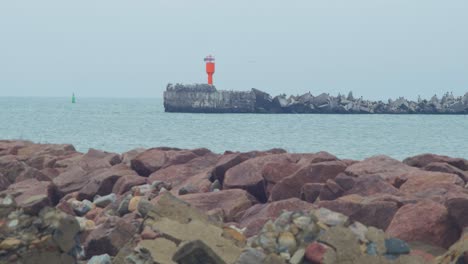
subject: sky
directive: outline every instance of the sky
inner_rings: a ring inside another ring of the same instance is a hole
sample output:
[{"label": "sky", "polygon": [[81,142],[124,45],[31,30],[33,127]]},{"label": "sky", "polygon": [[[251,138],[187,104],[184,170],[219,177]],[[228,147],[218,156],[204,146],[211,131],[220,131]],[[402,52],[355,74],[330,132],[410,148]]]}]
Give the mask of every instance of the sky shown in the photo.
[{"label": "sky", "polygon": [[168,83],[205,83],[206,77],[203,58],[212,53],[216,58],[216,71],[213,82],[219,90],[248,90],[256,88],[272,94],[302,94],[310,91],[314,96],[324,92],[332,94],[353,92],[357,96],[379,100],[404,96],[413,100],[419,95],[426,98],[447,92],[462,95],[468,91],[468,0],[290,0],[242,0],[230,1],[208,0],[140,0],[136,1],[108,0],[85,0],[75,1],[53,0],[0,1],[0,96],[70,96],[73,92],[79,97],[161,97]]}]

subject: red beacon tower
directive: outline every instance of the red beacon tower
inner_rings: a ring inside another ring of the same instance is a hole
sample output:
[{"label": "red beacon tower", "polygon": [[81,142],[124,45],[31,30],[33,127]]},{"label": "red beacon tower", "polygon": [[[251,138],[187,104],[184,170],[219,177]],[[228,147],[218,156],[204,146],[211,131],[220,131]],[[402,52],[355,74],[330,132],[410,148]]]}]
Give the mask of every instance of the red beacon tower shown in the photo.
[{"label": "red beacon tower", "polygon": [[208,83],[209,85],[213,85],[213,75],[215,71],[215,59],[212,55],[208,55],[208,56],[204,58],[204,60],[206,64],[206,71],[208,75]]}]

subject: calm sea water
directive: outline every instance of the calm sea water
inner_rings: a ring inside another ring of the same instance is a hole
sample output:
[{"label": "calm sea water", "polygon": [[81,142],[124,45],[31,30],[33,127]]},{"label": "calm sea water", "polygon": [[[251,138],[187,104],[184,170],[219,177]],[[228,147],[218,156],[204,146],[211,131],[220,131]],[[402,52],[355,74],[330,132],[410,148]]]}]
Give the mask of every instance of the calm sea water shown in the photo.
[{"label": "calm sea water", "polygon": [[233,114],[202,114],[164,113],[162,99],[94,99],[82,98],[75,104],[71,104],[70,98],[0,98],[0,139],[25,139],[43,143],[71,143],[80,151],[86,152],[91,147],[120,153],[138,147],[167,146],[185,148],[205,147],[220,153],[226,150],[262,150],[279,147],[292,152],[306,152],[327,151],[341,158],[361,159],[376,154],[384,154],[400,159],[413,155],[428,152],[468,158],[468,116],[428,115],[291,115]]}]

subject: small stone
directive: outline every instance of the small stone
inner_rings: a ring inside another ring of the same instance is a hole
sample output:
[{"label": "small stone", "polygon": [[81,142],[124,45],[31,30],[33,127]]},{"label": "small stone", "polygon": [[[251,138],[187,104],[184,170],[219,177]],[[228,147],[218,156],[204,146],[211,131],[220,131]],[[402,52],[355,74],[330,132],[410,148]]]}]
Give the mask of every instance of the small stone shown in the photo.
[{"label": "small stone", "polygon": [[396,255],[406,254],[410,253],[410,249],[408,245],[405,241],[395,238],[391,238],[389,239],[385,239],[385,243],[386,251],[387,254]]},{"label": "small stone", "polygon": [[236,264],[254,264],[261,263],[265,260],[266,256],[264,252],[258,249],[251,248],[247,248],[242,252],[237,261]]},{"label": "small stone", "polygon": [[220,184],[219,180],[215,180],[210,186],[210,191],[214,191],[216,189],[220,190],[221,188],[221,182]]},{"label": "small stone", "polygon": [[144,239],[156,239],[158,236],[158,234],[152,230],[149,226],[145,226],[145,227],[142,232],[141,234],[141,238]]},{"label": "small stone", "polygon": [[368,230],[368,228],[362,224],[358,222],[354,222],[353,224],[349,226],[349,229],[358,237],[361,242],[365,243],[369,242],[368,241],[366,237],[366,234]]},{"label": "small stone", "polygon": [[290,264],[301,264],[303,261],[305,254],[305,250],[306,249],[302,248],[298,250],[297,250],[293,255],[290,260],[289,259]]},{"label": "small stone", "polygon": [[103,208],[115,202],[117,198],[115,194],[113,193],[110,194],[105,196],[96,196],[98,197],[94,199],[94,204],[99,207]]},{"label": "small stone", "polygon": [[153,210],[154,206],[151,202],[145,199],[141,199],[139,203],[138,204],[137,208],[139,215],[143,216],[141,217],[146,217],[148,213],[152,210]]},{"label": "small stone", "polygon": [[164,187],[162,187],[159,192],[161,193],[159,194],[161,194],[168,191],[169,190]]},{"label": "small stone", "polygon": [[81,201],[73,200],[71,203],[71,205],[76,215],[77,214],[78,216],[82,216],[84,215],[96,206],[90,201],[85,199],[86,200]]},{"label": "small stone", "polygon": [[263,263],[264,264],[286,264],[286,261],[281,257],[273,253],[270,253],[265,259]]},{"label": "small stone", "polygon": [[294,219],[293,222],[296,226],[303,230],[307,229],[312,221],[312,219],[308,216],[301,216]]},{"label": "small stone", "polygon": [[112,262],[110,256],[108,254],[104,254],[102,255],[94,256],[86,263],[89,264],[112,264]]},{"label": "small stone", "polygon": [[18,220],[18,219],[14,219],[10,221],[9,221],[7,226],[9,227],[7,228],[14,229],[18,226],[19,221]]},{"label": "small stone", "polygon": [[21,244],[22,243],[19,239],[15,238],[7,238],[1,242],[0,245],[0,250],[10,250],[18,248]]},{"label": "small stone", "polygon": [[286,260],[290,260],[291,256],[290,253],[286,252],[281,252],[280,255],[280,257]]},{"label": "small stone", "polygon": [[344,215],[330,210],[325,208],[321,208],[317,210],[316,209],[315,213],[319,220],[329,226],[332,226],[343,225],[348,221],[348,217]]},{"label": "small stone", "polygon": [[136,210],[137,210],[138,204],[140,202],[141,198],[141,196],[137,196],[132,198],[131,199],[129,202],[128,207],[128,211],[132,212]]},{"label": "small stone", "polygon": [[272,232],[263,232],[258,236],[257,243],[257,244],[267,252],[269,253],[273,253],[276,252],[277,246],[276,237],[276,233]]},{"label": "small stone", "polygon": [[118,207],[117,212],[118,212],[120,216],[122,216],[128,213],[129,213],[129,211],[128,209],[131,198],[132,198],[130,194],[129,196],[125,197],[121,202]]},{"label": "small stone", "polygon": [[327,247],[321,243],[315,242],[313,243],[312,243],[306,248],[305,252],[305,256],[308,261],[312,263],[317,264],[322,263],[324,259],[324,257],[327,251]]},{"label": "small stone", "polygon": [[375,256],[377,255],[377,247],[375,243],[373,242],[369,242],[371,243],[367,244],[366,252],[368,255]]},{"label": "small stone", "polygon": [[386,236],[383,230],[378,229],[374,227],[368,227],[368,230],[366,234],[366,239],[368,239],[368,241],[374,242],[376,245],[377,253],[378,255],[382,255],[386,253],[385,240]]},{"label": "small stone", "polygon": [[293,234],[289,232],[282,232],[278,238],[278,248],[279,252],[285,252],[292,253],[296,251],[297,247],[297,243]]}]

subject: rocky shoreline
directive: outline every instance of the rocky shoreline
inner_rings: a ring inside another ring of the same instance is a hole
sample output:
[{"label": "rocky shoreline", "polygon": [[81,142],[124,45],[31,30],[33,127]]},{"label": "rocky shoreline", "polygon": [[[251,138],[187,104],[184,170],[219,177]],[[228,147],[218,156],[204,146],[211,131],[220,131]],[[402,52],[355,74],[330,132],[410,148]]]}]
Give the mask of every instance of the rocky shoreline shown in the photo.
[{"label": "rocky shoreline", "polygon": [[292,264],[329,263],[468,263],[468,160],[432,154],[424,154],[407,158],[402,162],[383,155],[370,157],[362,161],[341,159],[327,152],[309,153],[288,153],[280,148],[265,151],[213,153],[207,149],[185,149],[165,148],[137,149],[121,154],[91,149],[86,153],[77,152],[71,144],[35,144],[31,142],[0,140],[0,263],[83,263],[94,264],[115,263],[244,264],[265,263]]},{"label": "rocky shoreline", "polygon": [[416,102],[401,97],[395,100],[390,99],[386,102],[366,100],[361,97],[356,99],[351,92],[346,96],[342,95],[332,96],[325,93],[315,96],[310,93],[288,97],[284,94],[273,97],[267,93],[256,89],[249,91],[227,91],[217,90],[214,86],[206,84],[194,84],[190,85],[178,84],[168,84],[164,93],[164,106],[166,112],[211,113],[317,113],[340,114],[468,114],[468,92],[463,96],[457,97],[450,93],[444,94],[440,99],[435,95],[429,100],[419,98]]}]

